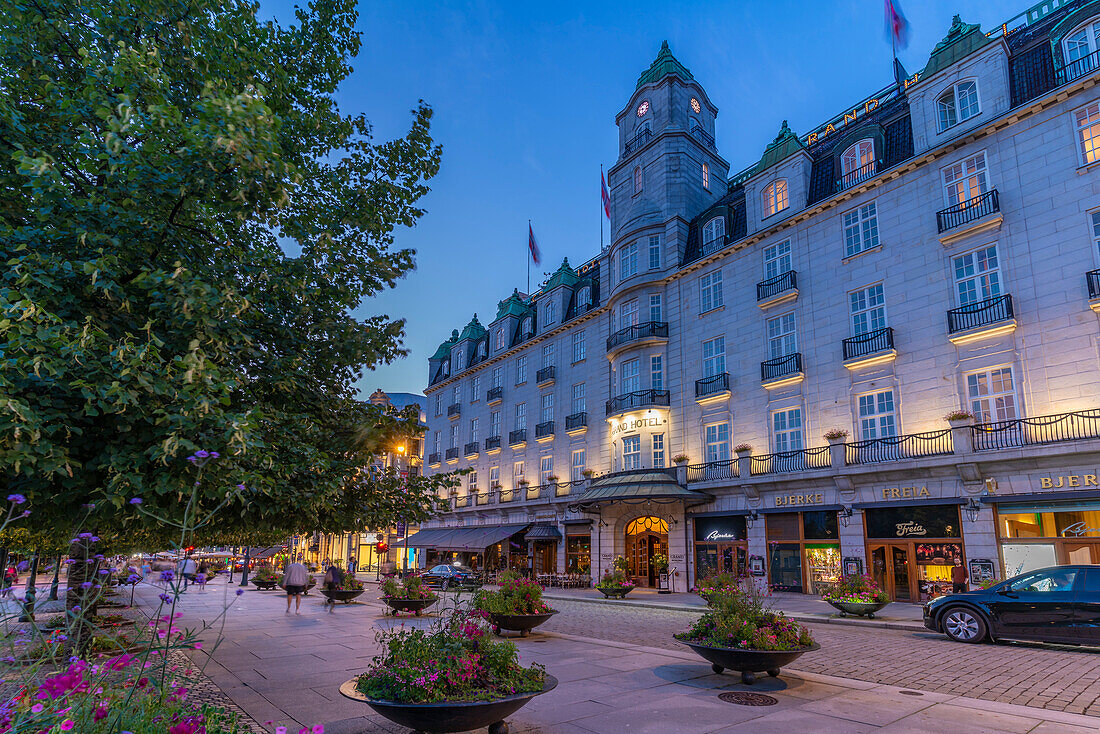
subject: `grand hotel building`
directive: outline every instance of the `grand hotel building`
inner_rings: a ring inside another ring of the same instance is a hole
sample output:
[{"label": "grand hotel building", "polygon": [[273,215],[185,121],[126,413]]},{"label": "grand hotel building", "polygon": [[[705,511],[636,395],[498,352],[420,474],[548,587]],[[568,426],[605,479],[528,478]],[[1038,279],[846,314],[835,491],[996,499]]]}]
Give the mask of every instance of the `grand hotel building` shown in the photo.
[{"label": "grand hotel building", "polygon": [[454,555],[483,567],[522,566],[537,574],[600,575],[622,554],[639,584],[654,585],[654,555],[669,557],[673,590],[682,591],[714,569],[754,573],[779,588],[814,593],[843,571],[871,571],[899,601],[919,601],[946,589],[954,562],[966,564],[972,580],[1055,563],[1100,561],[1100,89],[1100,2],[1047,0],[988,33],[956,18],[924,67],[799,136],[784,123],[757,161],[732,175],[715,137],[716,104],[665,44],[618,115],[619,158],[610,171],[612,246],[577,268],[565,262],[536,293],[507,295],[484,325],[477,316],[446,340],[429,360],[427,462],[429,472],[471,469],[445,512],[409,540],[427,564]]}]

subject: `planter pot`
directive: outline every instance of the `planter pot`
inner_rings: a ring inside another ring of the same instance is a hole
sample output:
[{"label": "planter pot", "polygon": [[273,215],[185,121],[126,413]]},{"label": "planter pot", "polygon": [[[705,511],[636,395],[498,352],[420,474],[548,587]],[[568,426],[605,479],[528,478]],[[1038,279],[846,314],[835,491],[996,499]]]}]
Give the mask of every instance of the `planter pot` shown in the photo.
[{"label": "planter pot", "polygon": [[527,637],[530,630],[545,622],[559,612],[555,610],[547,613],[518,615],[496,614],[491,614],[490,618],[494,633],[500,634],[501,630],[519,631],[521,637]]},{"label": "planter pot", "polygon": [[342,602],[347,604],[357,597],[364,593],[365,589],[349,590],[340,589],[332,590],[322,589],[321,594],[333,602]]},{"label": "planter pot", "polygon": [[869,603],[837,601],[826,599],[825,601],[841,612],[841,616],[849,615],[858,616],[865,616],[869,618],[874,618],[875,613],[879,611],[891,602],[879,602]]},{"label": "planter pot", "polygon": [[258,581],[253,579],[251,583],[261,590],[273,590],[276,586],[278,582],[276,580],[266,581]]},{"label": "planter pot", "polygon": [[621,599],[625,597],[634,587],[614,588],[608,589],[596,587],[606,598]]},{"label": "planter pot", "polygon": [[712,664],[712,670],[716,673],[721,673],[726,669],[740,672],[744,684],[751,685],[755,682],[756,672],[766,672],[773,677],[779,677],[782,666],[789,664],[805,653],[821,649],[819,644],[797,650],[785,651],[769,651],[719,647],[714,647],[678,640],[689,647],[697,654]]},{"label": "planter pot", "polygon": [[423,610],[438,602],[438,597],[429,599],[408,599],[388,597],[383,597],[382,600],[386,605],[390,607],[394,616],[401,612],[411,612],[420,617]]},{"label": "planter pot", "polygon": [[418,732],[465,732],[488,727],[490,734],[508,734],[508,726],[504,719],[519,709],[536,696],[553,690],[559,681],[547,673],[542,691],[517,694],[487,701],[410,704],[368,699],[356,689],[356,678],[346,682],[340,687],[340,693],[349,698],[365,703],[378,713],[390,721]]}]

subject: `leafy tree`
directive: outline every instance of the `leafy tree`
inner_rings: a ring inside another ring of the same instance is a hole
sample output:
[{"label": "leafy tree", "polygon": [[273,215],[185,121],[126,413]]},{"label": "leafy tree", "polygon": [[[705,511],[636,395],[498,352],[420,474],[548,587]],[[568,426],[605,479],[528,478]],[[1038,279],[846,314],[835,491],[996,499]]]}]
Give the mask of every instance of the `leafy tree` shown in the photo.
[{"label": "leafy tree", "polygon": [[[36,523],[67,527],[81,505],[97,503],[91,520],[104,538],[112,525],[120,536],[140,513],[117,511],[136,496],[146,508],[179,521],[194,493],[193,510],[205,512],[226,500],[221,516],[195,536],[282,535],[356,515],[373,522],[425,513],[435,486],[363,480],[360,470],[400,418],[379,416],[354,397],[353,383],[366,368],[402,356],[403,321],[383,316],[355,319],[350,311],[413,268],[413,251],[393,248],[395,228],[414,226],[442,153],[429,134],[431,110],[421,102],[404,137],[376,144],[365,116],[341,112],[333,97],[360,45],[353,0],[315,0],[289,25],[258,21],[256,4],[231,0],[9,0],[0,16],[0,250],[5,266],[0,282],[0,460],[9,488],[27,495]],[[221,454],[202,474],[185,459],[199,448]]]}]

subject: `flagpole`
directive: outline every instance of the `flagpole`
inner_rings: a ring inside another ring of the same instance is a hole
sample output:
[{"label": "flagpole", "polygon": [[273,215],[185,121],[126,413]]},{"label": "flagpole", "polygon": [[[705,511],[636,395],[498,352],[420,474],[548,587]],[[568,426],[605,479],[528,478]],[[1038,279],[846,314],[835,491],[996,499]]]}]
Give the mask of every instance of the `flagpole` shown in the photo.
[{"label": "flagpole", "polygon": [[602,253],[603,247],[603,220],[605,215],[603,199],[603,190],[604,182],[602,164],[600,164],[601,176],[601,188],[600,211],[599,215],[600,221],[600,250]]},{"label": "flagpole", "polygon": [[[530,238],[529,241],[527,260],[527,294],[530,298],[530,268],[531,260],[533,256],[530,250]],[[529,239],[531,234],[532,230],[531,220],[529,219]]]}]

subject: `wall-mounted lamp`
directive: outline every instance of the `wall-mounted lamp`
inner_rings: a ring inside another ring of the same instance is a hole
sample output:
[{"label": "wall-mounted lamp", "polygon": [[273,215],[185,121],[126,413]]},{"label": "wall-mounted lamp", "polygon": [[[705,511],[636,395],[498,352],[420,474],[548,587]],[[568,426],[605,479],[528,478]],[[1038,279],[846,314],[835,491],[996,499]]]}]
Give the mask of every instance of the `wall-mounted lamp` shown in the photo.
[{"label": "wall-mounted lamp", "polygon": [[841,525],[845,527],[849,527],[853,514],[853,508],[849,505],[845,505],[838,513],[838,517]]},{"label": "wall-mounted lamp", "polygon": [[746,517],[746,528],[752,528],[755,522],[759,519],[759,513],[755,510],[751,510]]},{"label": "wall-mounted lamp", "polygon": [[976,498],[972,497],[967,500],[964,508],[968,521],[972,523],[976,521],[981,510],[981,502]]}]

